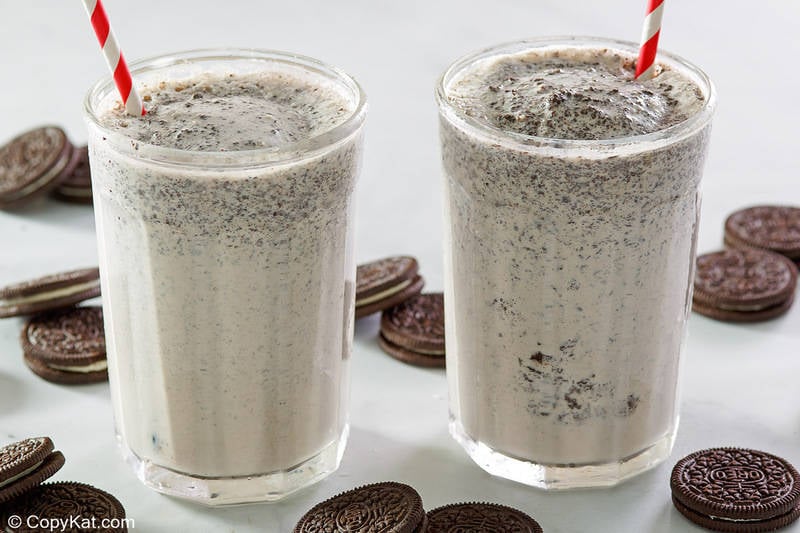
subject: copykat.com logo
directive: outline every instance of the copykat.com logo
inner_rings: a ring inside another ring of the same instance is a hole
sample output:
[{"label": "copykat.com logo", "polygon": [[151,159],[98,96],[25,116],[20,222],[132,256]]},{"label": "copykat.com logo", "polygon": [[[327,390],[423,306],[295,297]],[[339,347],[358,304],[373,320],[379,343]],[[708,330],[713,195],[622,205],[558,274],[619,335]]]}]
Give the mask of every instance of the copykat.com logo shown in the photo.
[{"label": "copykat.com logo", "polygon": [[135,529],[134,519],[130,518],[88,517],[84,515],[75,516],[47,517],[32,514],[30,515],[10,515],[6,521],[8,526],[13,530],[23,528],[27,530],[51,532],[82,531],[98,531]]}]

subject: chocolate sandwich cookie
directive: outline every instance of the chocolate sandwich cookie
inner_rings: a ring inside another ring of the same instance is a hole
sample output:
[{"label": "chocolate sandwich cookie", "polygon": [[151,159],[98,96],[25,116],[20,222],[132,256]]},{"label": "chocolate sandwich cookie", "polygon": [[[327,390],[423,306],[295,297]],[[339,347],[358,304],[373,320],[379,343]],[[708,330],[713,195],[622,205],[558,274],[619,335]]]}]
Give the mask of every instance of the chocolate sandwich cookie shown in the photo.
[{"label": "chocolate sandwich cookie", "polygon": [[443,293],[429,293],[415,296],[392,308],[385,310],[382,315],[379,340],[380,347],[393,357],[409,364],[430,367],[445,368],[444,309]]},{"label": "chocolate sandwich cookie", "polygon": [[723,251],[705,254],[698,257],[694,283],[693,310],[704,315],[718,320],[740,322],[752,322],[765,320],[776,317],[786,312],[792,306],[797,282],[797,267],[792,261],[781,255],[769,251],[752,249],[742,250],[731,249]]},{"label": "chocolate sandwich cookie", "polygon": [[39,437],[37,438],[30,438],[4,446],[0,450],[0,508],[3,503],[11,500],[32,489],[57,472],[64,464],[65,460],[62,453],[54,450],[54,445],[49,437]]},{"label": "chocolate sandwich cookie", "polygon": [[342,532],[355,533],[370,533],[379,531],[383,533],[423,533],[425,525],[425,513],[420,495],[410,486],[395,482],[384,482],[364,486],[339,494],[315,506],[302,517],[294,528],[294,533]]},{"label": "chocolate sandwich cookie", "polygon": [[726,219],[725,226],[724,240],[726,245],[737,249],[750,248],[766,249],[783,255],[795,261],[800,260],[800,208],[788,206],[756,206],[740,210],[732,214]]},{"label": "chocolate sandwich cookie", "polygon": [[428,521],[427,533],[448,533],[459,532],[482,533],[543,533],[541,526],[533,518],[519,510],[507,506],[489,503],[461,503],[443,506],[427,512]]},{"label": "chocolate sandwich cookie", "polygon": [[413,257],[403,256],[396,256],[375,261],[357,266],[355,313],[357,319],[389,308],[421,292],[424,285],[424,280],[418,273],[418,263]]},{"label": "chocolate sandwich cookie", "polygon": [[3,517],[0,523],[6,528],[2,531],[13,533],[34,533],[42,530],[28,527],[28,517],[36,516],[38,520],[30,523],[34,526],[41,523],[61,524],[66,523],[70,527],[64,531],[87,531],[107,533],[124,533],[128,531],[125,510],[119,500],[109,493],[87,484],[71,482],[46,483],[28,492],[14,503],[13,509],[7,509],[2,513]]},{"label": "chocolate sandwich cookie", "polygon": [[88,306],[47,312],[32,317],[25,326],[21,334],[21,340],[25,361],[30,369],[45,380],[61,384],[81,384],[105,381],[108,377],[102,308],[95,306]]},{"label": "chocolate sandwich cookie", "polygon": [[800,515],[800,479],[797,470],[787,461],[771,454],[755,450],[735,448],[714,448],[696,452],[680,460],[673,469],[670,481],[673,503],[678,511],[693,522],[708,529],[732,533],[741,532],[755,533],[777,529],[797,520]]},{"label": "chocolate sandwich cookie", "polygon": [[57,186],[71,171],[73,147],[62,129],[54,126],[48,126],[35,129],[22,134],[0,148],[0,209],[20,207]]},{"label": "chocolate sandwich cookie", "polygon": [[88,150],[88,146],[76,147],[73,151],[71,166],[71,170],[62,182],[56,187],[52,193],[54,197],[67,202],[82,204],[92,204],[92,189],[90,168]]},{"label": "chocolate sandwich cookie", "polygon": [[72,306],[83,301],[100,295],[99,268],[89,268],[50,275],[30,281],[13,284],[0,289],[0,318],[33,314],[44,311]]}]

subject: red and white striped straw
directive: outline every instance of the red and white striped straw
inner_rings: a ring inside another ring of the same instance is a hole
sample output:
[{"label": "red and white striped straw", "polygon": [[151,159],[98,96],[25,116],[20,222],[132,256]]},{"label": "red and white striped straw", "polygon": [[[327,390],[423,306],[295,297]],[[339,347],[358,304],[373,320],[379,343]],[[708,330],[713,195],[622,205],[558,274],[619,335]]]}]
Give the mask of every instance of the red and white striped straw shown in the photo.
[{"label": "red and white striped straw", "polygon": [[128,113],[135,116],[145,115],[146,112],[141,99],[133,84],[133,80],[110,24],[101,0],[82,0],[110,70],[112,74],[123,103]]},{"label": "red and white striped straw", "polygon": [[653,77],[654,71],[655,60],[660,32],[664,6],[664,0],[648,0],[648,5],[642,33],[640,50],[636,66],[635,75],[636,79],[649,79]]}]

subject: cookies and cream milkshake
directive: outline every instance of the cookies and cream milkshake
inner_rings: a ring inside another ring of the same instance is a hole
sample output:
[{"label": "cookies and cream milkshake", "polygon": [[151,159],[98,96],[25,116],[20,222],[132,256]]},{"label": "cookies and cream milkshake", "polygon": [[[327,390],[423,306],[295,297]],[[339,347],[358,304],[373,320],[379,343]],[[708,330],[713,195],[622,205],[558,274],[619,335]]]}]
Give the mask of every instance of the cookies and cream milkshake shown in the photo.
[{"label": "cookies and cream milkshake", "polygon": [[452,433],[480,465],[494,474],[541,487],[558,488],[614,484],[657,463],[669,454],[677,425],[679,359],[685,334],[700,203],[700,182],[713,109],[713,89],[703,73],[679,59],[661,52],[655,78],[643,81],[633,80],[636,44],[586,39],[507,44],[461,60],[446,72],[438,91],[446,198],[446,333]]},{"label": "cookies and cream milkshake", "polygon": [[219,54],[188,53],[138,65],[134,73],[147,109],[145,117],[127,116],[108,83],[95,87],[87,102],[91,157],[111,385],[117,429],[124,452],[144,482],[158,490],[213,505],[277,499],[326,475],[338,467],[347,434],[348,367],[353,331],[354,279],[352,196],[359,167],[365,97],[349,77],[313,60],[277,53],[223,51]]}]

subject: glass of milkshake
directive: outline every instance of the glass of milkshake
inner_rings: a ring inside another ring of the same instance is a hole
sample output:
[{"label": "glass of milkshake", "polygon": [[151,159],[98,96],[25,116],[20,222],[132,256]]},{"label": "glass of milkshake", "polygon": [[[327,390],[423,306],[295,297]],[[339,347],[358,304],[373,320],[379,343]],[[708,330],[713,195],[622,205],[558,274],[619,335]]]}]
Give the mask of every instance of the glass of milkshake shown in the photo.
[{"label": "glass of milkshake", "polygon": [[144,118],[125,115],[110,79],[101,80],[88,92],[86,106],[111,391],[118,442],[139,479],[157,491],[211,505],[277,500],[322,478],[338,467],[348,434],[348,370],[353,331],[354,301],[353,192],[360,165],[366,96],[354,80],[341,71],[312,59],[280,52],[223,49],[185,52],[133,63],[131,70],[148,109]]},{"label": "glass of milkshake", "polygon": [[655,78],[643,81],[633,80],[638,44],[604,39],[567,37],[504,44],[460,59],[445,72],[437,88],[445,182],[445,291],[447,359],[452,434],[479,466],[496,475],[546,489],[613,485],[660,462],[670,454],[678,422],[678,375],[689,310],[700,202],[700,184],[716,94],[708,77],[698,68],[674,55],[659,51]]}]

